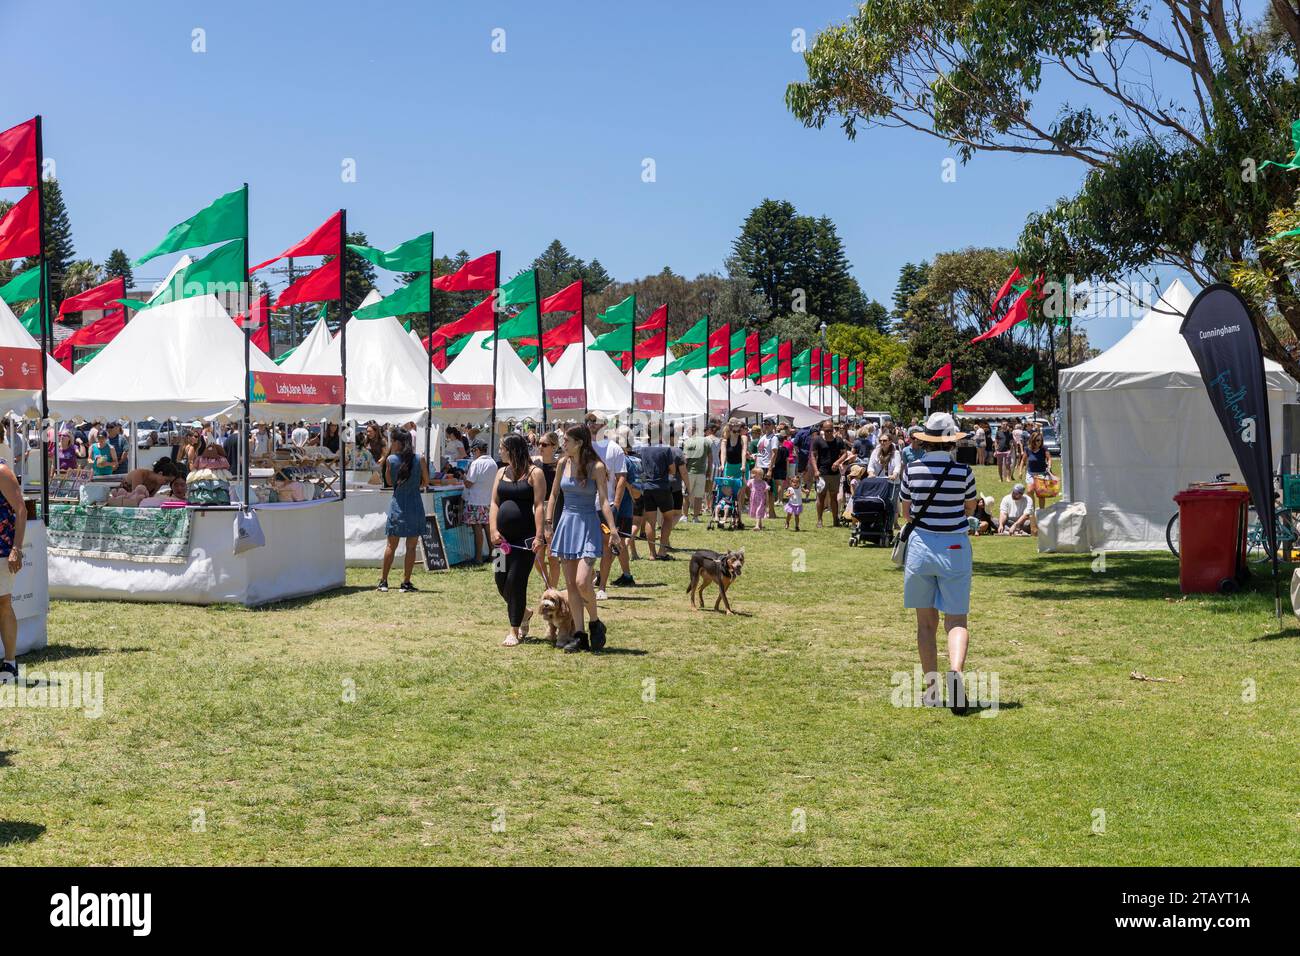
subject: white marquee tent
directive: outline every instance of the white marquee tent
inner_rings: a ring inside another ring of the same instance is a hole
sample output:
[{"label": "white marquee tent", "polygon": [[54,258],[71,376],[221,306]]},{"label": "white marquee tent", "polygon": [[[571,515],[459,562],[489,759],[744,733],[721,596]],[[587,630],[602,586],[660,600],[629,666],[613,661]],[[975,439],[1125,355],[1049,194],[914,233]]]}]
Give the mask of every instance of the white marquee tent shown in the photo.
[{"label": "white marquee tent", "polygon": [[[393,316],[379,319],[349,319],[347,329],[346,417],[350,421],[376,421],[383,424],[398,424],[414,420],[421,428],[427,420],[428,378],[427,357],[422,361],[399,322]],[[327,343],[326,350],[301,371],[305,374],[340,375],[341,336],[336,336]],[[435,383],[445,381],[435,368],[433,374]]]},{"label": "white marquee tent", "polygon": [[[665,396],[664,417],[675,420],[701,418],[705,415],[705,395],[691,383],[683,372],[676,372],[662,378],[657,378],[653,374],[666,366],[662,356],[654,356],[647,360],[643,368],[636,372],[636,390],[640,393],[661,393]],[[630,369],[625,381],[631,381]]]},{"label": "white marquee tent", "polygon": [[[496,415],[498,419],[519,419],[530,418],[540,422],[542,400],[540,383],[507,342],[499,341],[497,350]],[[443,372],[444,380],[453,385],[493,385],[493,350],[491,346],[492,332],[475,332],[469,341]],[[440,417],[446,420],[462,420],[467,418],[467,410],[449,409],[441,412]],[[488,348],[482,348],[484,340],[489,343]]]},{"label": "white marquee tent", "polygon": [[310,365],[314,364],[329,348],[332,336],[324,318],[318,319],[308,334],[302,341],[279,365],[281,371],[287,373],[301,373]]},{"label": "white marquee tent", "polygon": [[[611,416],[627,411],[630,400],[629,383],[607,352],[586,349],[585,357],[587,409]],[[584,385],[584,346],[575,343],[566,347],[555,365],[548,364],[546,370],[546,389],[582,389]],[[585,335],[587,347],[596,340],[588,328]]]},{"label": "white marquee tent", "polygon": [[978,392],[965,402],[958,405],[957,412],[963,415],[976,415],[1025,414],[1032,410],[1032,405],[1025,403],[1011,393],[996,371],[993,371]]},{"label": "white marquee tent", "polygon": [[[1178,330],[1195,296],[1177,280],[1126,336],[1098,357],[1059,372],[1064,468],[1053,468],[1064,476],[1063,499],[1087,504],[1092,548],[1112,550],[1151,550],[1165,547],[1165,524],[1177,508],[1172,496],[1195,480],[1211,480],[1219,472],[1241,477],[1193,356]],[[1265,361],[1274,458],[1280,458],[1281,405],[1297,401],[1297,384],[1276,362]]]},{"label": "white marquee tent", "polygon": [[[25,328],[4,301],[0,299],[0,347],[39,350],[40,344]],[[40,390],[6,389],[0,388],[0,411],[35,416],[40,415]],[[48,357],[46,372],[49,392],[53,391],[71,379],[72,375],[52,357]]]}]

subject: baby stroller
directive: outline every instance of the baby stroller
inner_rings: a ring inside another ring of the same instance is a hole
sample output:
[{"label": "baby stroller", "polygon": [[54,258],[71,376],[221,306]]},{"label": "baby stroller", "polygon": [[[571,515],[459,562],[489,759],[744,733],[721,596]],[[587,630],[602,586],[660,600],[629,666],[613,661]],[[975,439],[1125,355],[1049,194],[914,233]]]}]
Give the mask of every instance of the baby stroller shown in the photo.
[{"label": "baby stroller", "polygon": [[743,482],[740,478],[719,476],[714,478],[710,521],[706,530],[712,530],[716,526],[723,530],[739,530],[742,526],[739,505],[739,497]]},{"label": "baby stroller", "polygon": [[849,541],[850,546],[861,546],[868,543],[890,547],[895,543],[895,484],[884,477],[864,477],[859,480],[852,501],[852,512],[856,525]]}]

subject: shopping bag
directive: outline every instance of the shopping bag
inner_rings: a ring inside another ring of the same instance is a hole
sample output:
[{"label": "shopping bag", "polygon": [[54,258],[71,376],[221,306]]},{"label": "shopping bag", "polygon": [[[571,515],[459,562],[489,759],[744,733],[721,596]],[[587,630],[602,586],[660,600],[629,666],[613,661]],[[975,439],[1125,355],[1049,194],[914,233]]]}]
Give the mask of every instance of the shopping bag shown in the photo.
[{"label": "shopping bag", "polygon": [[256,548],[265,546],[265,536],[256,512],[252,510],[241,510],[236,517],[234,525],[234,550],[237,555]]}]

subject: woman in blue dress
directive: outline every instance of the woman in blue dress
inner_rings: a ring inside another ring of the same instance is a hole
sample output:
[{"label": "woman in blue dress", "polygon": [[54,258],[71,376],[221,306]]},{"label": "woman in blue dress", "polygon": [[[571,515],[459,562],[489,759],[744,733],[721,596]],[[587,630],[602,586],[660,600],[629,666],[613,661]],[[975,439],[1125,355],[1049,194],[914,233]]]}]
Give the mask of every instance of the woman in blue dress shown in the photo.
[{"label": "woman in blue dress", "polygon": [[414,452],[411,434],[402,428],[396,427],[391,431],[389,452],[385,462],[385,482],[395,490],[388,507],[386,527],[387,542],[384,554],[381,579],[377,591],[388,592],[388,575],[393,562],[399,538],[405,538],[404,579],[399,590],[412,593],[418,589],[411,582],[416,553],[416,543],[425,526],[425,512],[420,494],[429,484],[427,465],[423,457]]},{"label": "woman in blue dress", "polygon": [[[603,463],[593,447],[590,432],[584,424],[567,429],[565,434],[564,457],[557,466],[556,479],[547,505],[545,534],[537,536],[534,546],[538,553],[549,542],[551,554],[561,561],[566,582],[568,601],[575,627],[573,637],[560,649],[570,652],[586,649],[599,652],[606,644],[605,625],[599,618],[594,586],[595,570],[607,545],[617,552],[617,528],[606,493],[607,474]],[[562,496],[564,504],[557,524],[554,519],[558,501]],[[590,642],[584,627],[584,612],[590,619]]]}]

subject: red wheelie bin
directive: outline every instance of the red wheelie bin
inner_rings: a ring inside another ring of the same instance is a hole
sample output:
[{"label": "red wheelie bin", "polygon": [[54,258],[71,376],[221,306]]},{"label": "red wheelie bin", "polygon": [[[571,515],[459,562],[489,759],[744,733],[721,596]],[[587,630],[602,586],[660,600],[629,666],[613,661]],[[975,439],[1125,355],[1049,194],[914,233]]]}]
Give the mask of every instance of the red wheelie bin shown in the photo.
[{"label": "red wheelie bin", "polygon": [[1246,574],[1246,539],[1249,493],[1227,489],[1191,488],[1173,496],[1179,507],[1179,524],[1180,588],[1183,593],[1233,593]]}]

